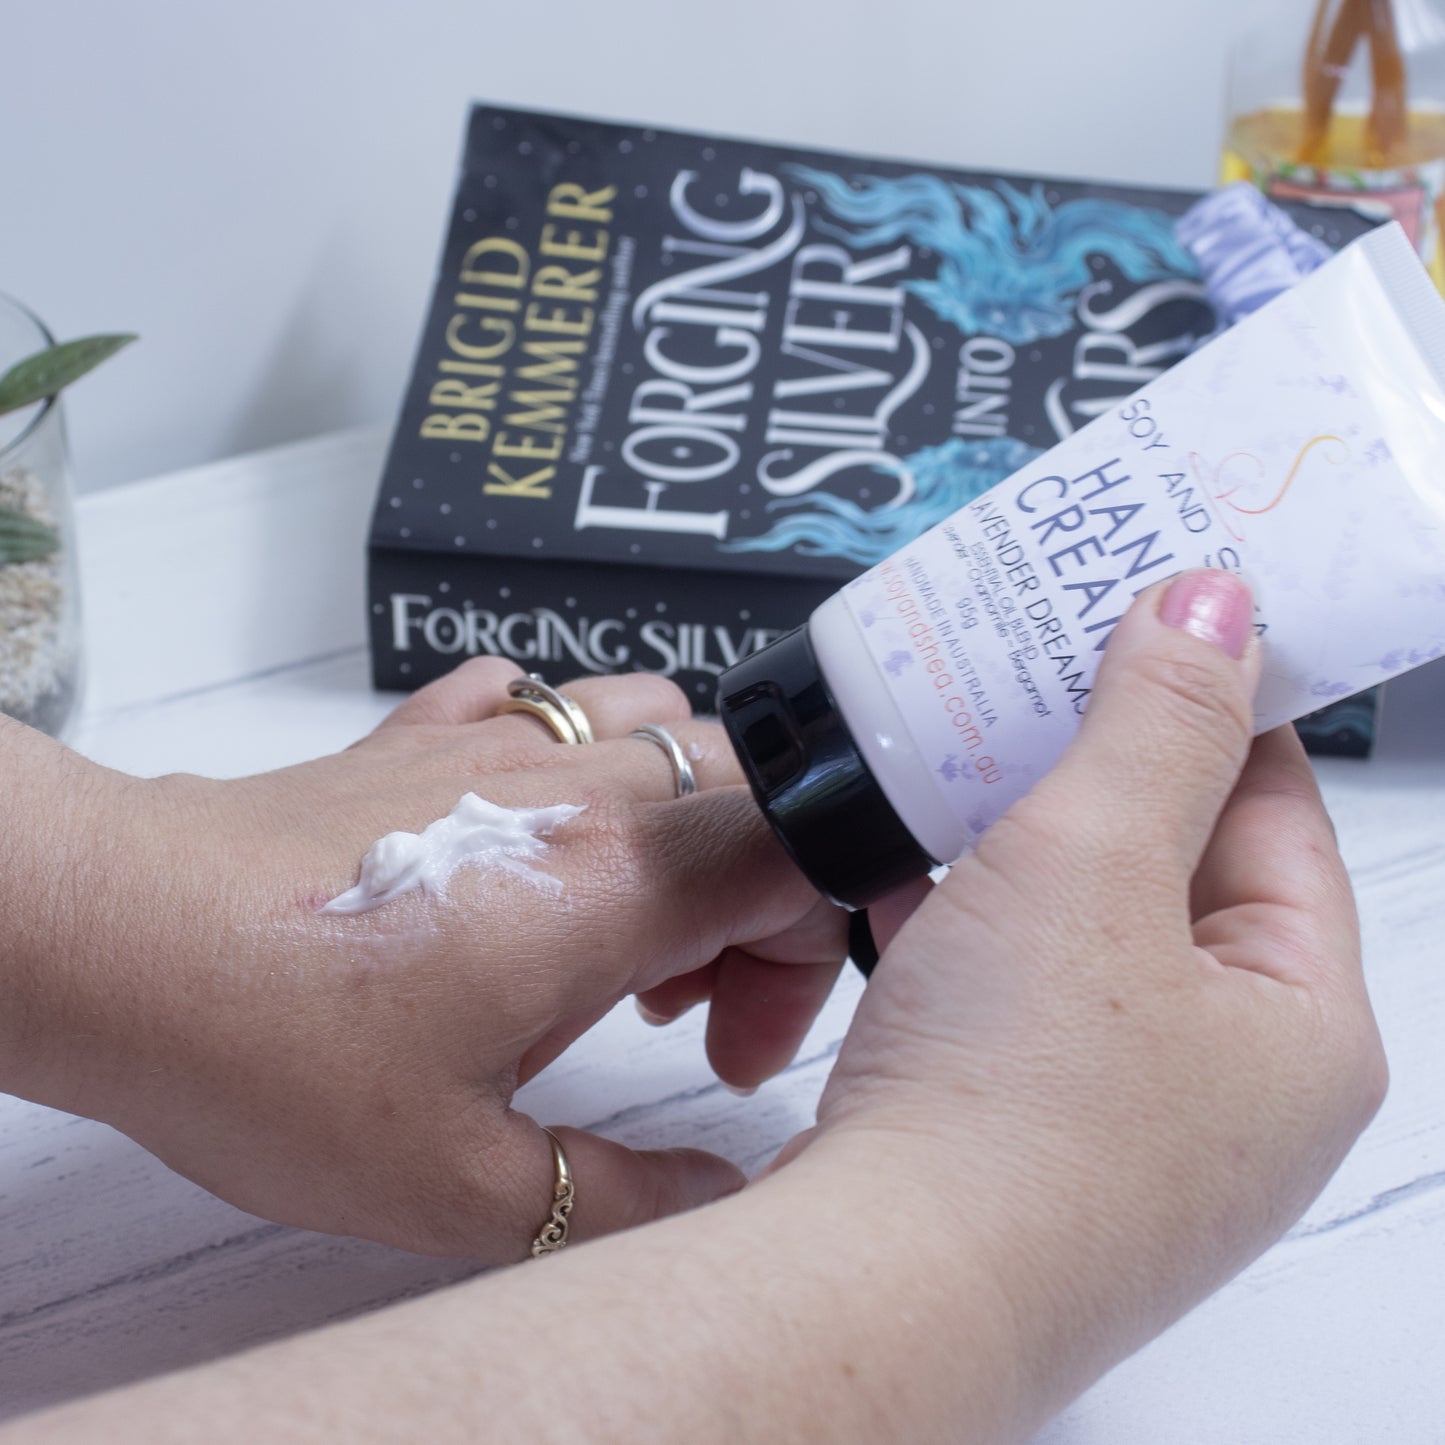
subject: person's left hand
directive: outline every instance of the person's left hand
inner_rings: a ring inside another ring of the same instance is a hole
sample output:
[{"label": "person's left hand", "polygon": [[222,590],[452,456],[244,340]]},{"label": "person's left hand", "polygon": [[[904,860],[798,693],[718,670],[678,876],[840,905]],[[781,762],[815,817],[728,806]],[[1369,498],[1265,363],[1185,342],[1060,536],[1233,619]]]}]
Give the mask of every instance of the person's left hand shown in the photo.
[{"label": "person's left hand", "polygon": [[[565,688],[589,713],[598,742],[564,747],[536,717],[494,714],[518,668],[493,659],[473,661],[412,696],[375,732],[345,752],[275,773],[225,782],[182,775],[140,781],[64,756],[69,770],[85,770],[84,838],[60,838],[76,870],[74,919],[54,951],[69,959],[43,1032],[61,1043],[38,1052],[22,1093],[112,1122],[181,1172],[240,1207],[287,1224],[369,1237],[412,1250],[517,1260],[549,1213],[553,1172],[550,1144],[538,1124],[510,1108],[513,1092],[624,996],[642,990],[661,1015],[710,996],[709,1052],[720,1075],[735,1086],[753,1085],[786,1064],[835,979],[844,954],[842,914],[822,901],[785,857],[746,791],[720,727],[694,720],[679,689],[648,675],[582,680]],[[585,805],[586,811],[551,834],[542,868],[562,883],[555,896],[524,877],[485,865],[459,868],[444,899],[413,892],[355,917],[319,913],[316,905],[352,886],[370,844],[394,829],[419,832],[470,791],[503,806]],[[572,1129],[560,1131],[579,1185],[574,1238],[632,1225],[741,1187],[743,1175],[724,1160],[691,1149],[640,1153]],[[643,723],[665,724],[692,758],[700,794],[676,800],[669,760],[654,743],[627,735]]]}]

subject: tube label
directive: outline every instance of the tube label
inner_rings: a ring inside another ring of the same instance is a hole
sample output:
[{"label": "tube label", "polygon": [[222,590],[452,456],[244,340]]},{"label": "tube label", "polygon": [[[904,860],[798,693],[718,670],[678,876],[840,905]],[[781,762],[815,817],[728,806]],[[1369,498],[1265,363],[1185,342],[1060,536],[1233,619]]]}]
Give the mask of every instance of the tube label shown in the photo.
[{"label": "tube label", "polygon": [[1258,730],[1276,726],[1445,651],[1445,501],[1440,486],[1403,473],[1396,452],[1430,458],[1440,453],[1439,387],[1369,262],[1371,251],[1408,246],[1402,234],[1376,232],[1120,405],[853,582],[843,591],[848,608],[923,757],[964,831],[966,848],[1057,760],[1087,707],[1097,665],[1111,631],[1137,593],[1187,567],[1209,566],[1244,572],[1255,591],[1258,632],[1267,635],[1266,672],[1255,707]]}]

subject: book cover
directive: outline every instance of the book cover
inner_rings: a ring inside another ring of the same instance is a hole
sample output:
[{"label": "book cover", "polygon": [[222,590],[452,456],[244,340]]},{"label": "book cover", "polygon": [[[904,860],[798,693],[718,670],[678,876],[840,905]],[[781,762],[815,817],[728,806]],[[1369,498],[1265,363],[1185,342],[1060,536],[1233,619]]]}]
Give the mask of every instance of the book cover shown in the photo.
[{"label": "book cover", "polygon": [[[470,115],[461,175],[429,313],[381,484],[370,539],[370,623],[376,685],[414,688],[478,652],[507,656],[555,681],[583,672],[647,669],[675,678],[701,710],[710,709],[720,671],[802,620],[834,590],[1156,376],[1214,331],[1215,320],[1172,223],[1197,196],[1181,191],[964,172],[480,105]],[[1310,229],[1337,247],[1369,226],[1351,211],[1304,209]]]}]

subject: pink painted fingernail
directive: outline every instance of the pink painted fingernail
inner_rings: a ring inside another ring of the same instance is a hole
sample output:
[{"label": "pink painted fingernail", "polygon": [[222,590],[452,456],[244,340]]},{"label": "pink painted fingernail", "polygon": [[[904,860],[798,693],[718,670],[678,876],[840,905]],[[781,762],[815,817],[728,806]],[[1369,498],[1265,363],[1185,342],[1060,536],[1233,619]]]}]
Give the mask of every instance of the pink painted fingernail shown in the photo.
[{"label": "pink painted fingernail", "polygon": [[1214,645],[1236,660],[1242,656],[1253,630],[1253,599],[1247,584],[1234,574],[1218,569],[1199,569],[1181,573],[1168,587],[1160,604],[1158,617],[1165,625],[1178,628]]}]

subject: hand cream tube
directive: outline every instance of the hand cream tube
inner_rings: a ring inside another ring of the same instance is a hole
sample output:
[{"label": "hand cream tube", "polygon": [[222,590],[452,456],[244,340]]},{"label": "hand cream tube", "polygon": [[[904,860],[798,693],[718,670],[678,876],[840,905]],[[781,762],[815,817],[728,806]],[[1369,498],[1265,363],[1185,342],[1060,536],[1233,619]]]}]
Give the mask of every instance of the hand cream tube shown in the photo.
[{"label": "hand cream tube", "polygon": [[1445,307],[1398,224],[1373,232],[1131,397],[835,594],[801,628],[739,663],[722,676],[717,707],[762,808],[803,871],[826,895],[856,908],[937,864],[955,861],[1058,759],[1087,707],[1097,664],[1110,632],[1137,593],[1186,567],[1239,570],[1252,585],[1267,657],[1254,720],[1262,732],[1445,653]]}]

